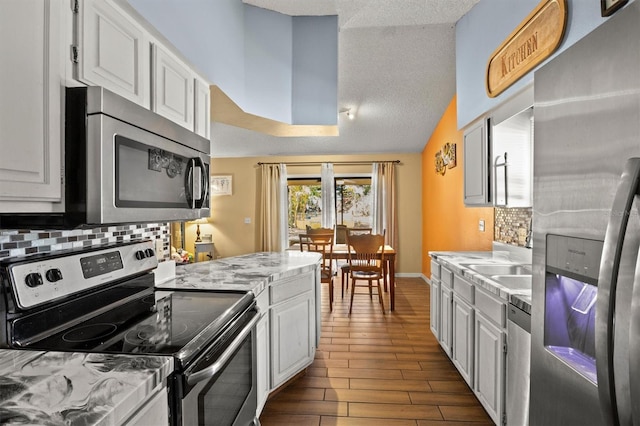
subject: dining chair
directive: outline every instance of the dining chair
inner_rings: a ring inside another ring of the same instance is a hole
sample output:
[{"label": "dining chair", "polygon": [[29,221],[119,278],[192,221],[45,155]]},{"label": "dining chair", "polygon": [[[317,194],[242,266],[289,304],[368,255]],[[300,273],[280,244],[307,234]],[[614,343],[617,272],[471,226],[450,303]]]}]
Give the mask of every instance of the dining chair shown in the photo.
[{"label": "dining chair", "polygon": [[301,234],[299,235],[300,245],[300,250],[303,251],[316,252],[322,254],[321,267],[321,283],[327,283],[329,286],[329,301],[330,311],[332,311],[332,306],[334,298],[333,279],[336,274],[333,267],[333,248],[334,234],[332,229],[329,229],[329,232],[320,232]]},{"label": "dining chair", "polygon": [[[344,297],[344,293],[345,287],[348,291],[348,283],[350,267],[348,262],[341,266],[341,288],[342,298]],[[345,232],[345,244],[348,240],[348,235],[353,235],[372,234],[372,228],[347,228]]]},{"label": "dining chair", "polygon": [[356,291],[356,287],[365,287],[356,283],[360,280],[368,282],[367,286],[369,290],[370,299],[372,299],[372,282],[376,281],[378,292],[378,298],[384,315],[385,312],[382,291],[380,284],[380,280],[384,280],[384,256],[385,238],[384,234],[371,234],[349,235],[347,237],[349,248],[349,252],[348,257],[350,269],[351,287],[351,294],[349,310],[349,315],[351,315],[354,296]]}]

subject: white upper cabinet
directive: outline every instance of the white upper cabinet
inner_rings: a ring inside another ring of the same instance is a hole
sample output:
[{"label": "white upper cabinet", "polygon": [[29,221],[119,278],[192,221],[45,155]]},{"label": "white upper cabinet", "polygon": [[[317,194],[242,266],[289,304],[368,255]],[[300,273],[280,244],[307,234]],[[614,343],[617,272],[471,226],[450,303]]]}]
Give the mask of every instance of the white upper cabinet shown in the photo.
[{"label": "white upper cabinet", "polygon": [[489,181],[489,156],[487,127],[486,120],[482,119],[470,127],[464,134],[464,202],[466,206],[486,206],[491,204],[491,195]]},{"label": "white upper cabinet", "polygon": [[195,97],[194,128],[195,132],[201,136],[210,139],[210,86],[206,81],[196,76],[195,81]]},{"label": "white upper cabinet", "polygon": [[0,69],[0,212],[23,211],[26,207],[31,211],[52,211],[52,203],[61,200],[62,119],[63,51],[61,20],[61,2],[42,0],[2,0],[0,19],[0,52],[4,62]]},{"label": "white upper cabinet", "polygon": [[191,130],[194,130],[194,73],[187,65],[160,45],[154,44],[152,48],[152,58],[153,62],[152,71],[153,75],[152,80],[153,93],[152,100],[152,110]]},{"label": "white upper cabinet", "polygon": [[149,36],[142,26],[112,3],[104,0],[83,0],[78,3],[79,14],[77,39],[77,64],[75,78],[88,85],[102,86],[138,104],[150,107],[150,45]]}]

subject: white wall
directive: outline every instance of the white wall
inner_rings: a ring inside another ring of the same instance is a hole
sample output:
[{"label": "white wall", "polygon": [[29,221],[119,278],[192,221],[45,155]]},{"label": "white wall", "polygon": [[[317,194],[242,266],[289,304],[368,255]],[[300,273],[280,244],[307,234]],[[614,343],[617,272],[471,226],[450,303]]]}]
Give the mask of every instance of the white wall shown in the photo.
[{"label": "white wall", "polygon": [[[292,99],[293,107],[292,124],[300,124],[333,125],[337,124],[338,91],[338,24],[337,16],[301,16],[293,18],[293,95]],[[322,33],[322,37],[317,36]]]},{"label": "white wall", "polygon": [[[505,91],[495,98],[489,98],[485,89],[486,66],[491,54],[497,48],[540,2],[540,0],[482,0],[456,23],[456,73],[458,126],[461,129],[486,112],[491,110],[521,90],[533,81],[534,69]],[[563,41],[554,56],[571,45],[608,19],[601,17],[600,2],[596,0],[567,0],[568,19]],[[537,67],[543,66],[550,58]]]}]

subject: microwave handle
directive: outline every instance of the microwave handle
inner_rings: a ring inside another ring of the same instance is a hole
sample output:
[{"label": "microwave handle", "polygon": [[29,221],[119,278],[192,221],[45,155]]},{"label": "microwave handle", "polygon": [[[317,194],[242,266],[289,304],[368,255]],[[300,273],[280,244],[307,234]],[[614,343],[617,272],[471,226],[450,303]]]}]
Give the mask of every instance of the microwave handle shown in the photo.
[{"label": "microwave handle", "polygon": [[630,158],[626,162],[618,184],[606,230],[604,243],[599,272],[596,308],[595,333],[596,363],[598,390],[604,423],[615,425],[619,425],[619,417],[615,390],[614,371],[614,341],[616,289],[624,239],[633,202],[638,192],[640,184],[640,158]]},{"label": "microwave handle", "polygon": [[194,209],[202,208],[207,198],[209,188],[207,168],[201,158],[197,157],[193,157],[188,161],[185,176],[185,192],[187,201],[189,208]]}]

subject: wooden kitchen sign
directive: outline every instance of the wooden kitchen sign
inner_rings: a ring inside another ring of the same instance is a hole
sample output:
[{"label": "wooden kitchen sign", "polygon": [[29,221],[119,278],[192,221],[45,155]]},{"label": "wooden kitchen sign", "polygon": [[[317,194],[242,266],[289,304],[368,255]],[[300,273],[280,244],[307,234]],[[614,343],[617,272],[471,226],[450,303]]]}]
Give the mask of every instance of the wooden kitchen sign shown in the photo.
[{"label": "wooden kitchen sign", "polygon": [[487,65],[486,88],[488,96],[493,98],[505,90],[537,65],[548,57],[556,50],[563,38],[566,26],[567,16],[567,9],[566,0],[542,0],[540,4],[530,13],[491,56]]}]

